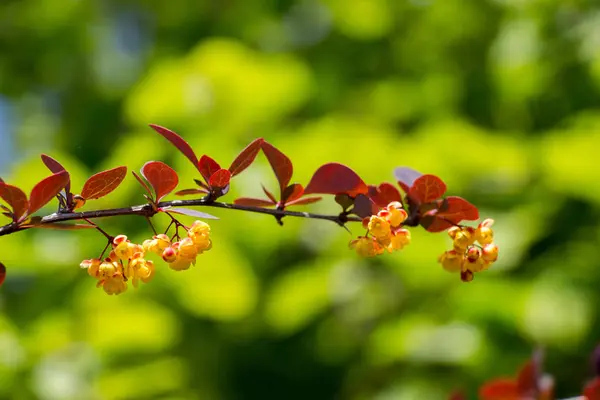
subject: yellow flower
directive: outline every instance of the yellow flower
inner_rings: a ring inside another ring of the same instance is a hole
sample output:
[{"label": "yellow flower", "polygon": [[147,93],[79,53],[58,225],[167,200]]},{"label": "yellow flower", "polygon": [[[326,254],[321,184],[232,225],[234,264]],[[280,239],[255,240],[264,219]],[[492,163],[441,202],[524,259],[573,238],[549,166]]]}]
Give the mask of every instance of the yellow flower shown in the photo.
[{"label": "yellow flower", "polygon": [[172,244],[168,236],[164,234],[154,235],[152,240],[146,240],[142,243],[145,250],[156,254],[161,255],[164,250]]},{"label": "yellow flower", "polygon": [[168,264],[170,268],[176,271],[180,271],[189,269],[192,264],[192,260],[180,257],[177,257],[176,260]]},{"label": "yellow flower", "polygon": [[87,259],[89,260],[84,260],[80,263],[81,268],[87,269],[88,274],[93,277],[98,278],[99,278],[99,267],[101,263],[101,259]]},{"label": "yellow flower", "polygon": [[198,250],[193,240],[189,237],[181,240],[178,244],[178,255],[183,258],[193,260],[195,261],[195,259],[198,254]]},{"label": "yellow flower", "polygon": [[408,215],[406,211],[402,208],[402,204],[398,202],[391,202],[387,207],[388,214],[387,219],[391,226],[395,228],[399,226],[407,219]]},{"label": "yellow flower", "polygon": [[99,265],[98,272],[98,278],[107,278],[111,277],[116,274],[122,274],[122,268],[121,264],[108,258]]},{"label": "yellow flower", "polygon": [[472,232],[467,228],[465,228],[455,233],[453,244],[455,250],[464,252],[467,248],[469,246],[474,243],[474,236]]},{"label": "yellow flower", "polygon": [[370,234],[380,241],[390,237],[391,233],[391,230],[389,222],[386,219],[379,216],[371,216],[368,223],[368,230]]},{"label": "yellow flower", "polygon": [[499,251],[497,245],[493,244],[488,244],[483,247],[482,254],[482,256],[483,260],[490,262],[494,262],[497,260]]},{"label": "yellow flower", "polygon": [[102,286],[105,292],[110,295],[118,294],[122,293],[127,290],[127,284],[124,277],[121,273],[117,273],[112,276],[107,278],[103,281]]},{"label": "yellow flower", "polygon": [[438,260],[442,265],[443,268],[447,271],[453,273],[461,271],[464,259],[464,254],[460,253],[455,250],[449,250],[442,254]]},{"label": "yellow flower", "polygon": [[210,234],[210,225],[202,221],[198,220],[196,220],[192,225],[188,231],[188,234],[190,237],[196,235],[206,235]]},{"label": "yellow flower", "polygon": [[350,247],[356,250],[357,254],[362,257],[372,257],[383,253],[384,249],[377,241],[370,237],[362,236],[350,242]]},{"label": "yellow flower", "polygon": [[113,241],[114,248],[112,254],[114,254],[119,260],[126,261],[130,259],[136,251],[138,245],[133,244],[129,241],[125,235],[118,235]]},{"label": "yellow flower", "polygon": [[411,242],[411,234],[409,230],[405,229],[400,229],[396,231],[391,237],[391,241],[387,248],[389,252],[400,250],[402,249]]},{"label": "yellow flower", "polygon": [[126,270],[126,277],[132,280],[132,283],[135,288],[137,288],[140,280],[145,283],[147,283],[151,280],[154,275],[154,263],[151,261],[143,259],[143,254],[137,252],[133,259],[131,259]]}]

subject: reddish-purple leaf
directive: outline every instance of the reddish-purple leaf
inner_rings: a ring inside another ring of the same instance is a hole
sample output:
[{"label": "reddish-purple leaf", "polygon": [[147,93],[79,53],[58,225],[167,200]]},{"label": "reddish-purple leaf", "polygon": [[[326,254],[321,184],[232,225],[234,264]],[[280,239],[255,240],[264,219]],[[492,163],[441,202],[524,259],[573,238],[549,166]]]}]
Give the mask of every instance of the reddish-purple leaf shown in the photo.
[{"label": "reddish-purple leaf", "polygon": [[402,199],[400,193],[396,187],[389,183],[385,182],[377,186],[369,185],[369,195],[375,204],[382,208],[386,207],[390,202],[397,201],[402,203]]},{"label": "reddish-purple leaf", "polygon": [[7,184],[2,182],[0,185],[0,197],[11,207],[14,221],[18,221],[23,215],[25,215],[29,207],[29,205],[26,194],[22,190],[15,186]]},{"label": "reddish-purple leaf", "polygon": [[408,193],[411,186],[413,185],[414,181],[422,175],[421,173],[413,169],[406,167],[398,167],[394,169],[394,175],[398,183],[404,192]]},{"label": "reddish-purple leaf", "polygon": [[482,400],[518,400],[522,399],[518,391],[517,383],[511,379],[497,379],[484,384],[479,391],[479,398]]},{"label": "reddish-purple leaf", "polygon": [[178,175],[173,169],[163,162],[157,161],[149,161],[142,167],[141,172],[144,177],[155,190],[156,197],[155,201],[158,202],[175,189],[178,184]]},{"label": "reddish-purple leaf", "polygon": [[6,269],[5,265],[0,262],[0,286],[4,283],[6,276]]},{"label": "reddish-purple leaf", "polygon": [[267,158],[276,176],[280,186],[280,193],[283,193],[284,190],[288,185],[291,179],[293,172],[293,168],[292,163],[288,157],[269,143],[264,140],[261,145],[261,149]]},{"label": "reddish-purple leaf", "polygon": [[132,172],[132,173],[138,182],[145,190],[148,194],[150,196],[152,196],[152,192],[150,188],[147,184],[138,174],[133,171]]},{"label": "reddish-purple leaf", "polygon": [[445,231],[455,225],[451,222],[443,218],[436,215],[437,210],[432,210],[431,212],[424,216],[420,220],[420,224],[429,232],[435,233]]},{"label": "reddish-purple leaf", "polygon": [[457,223],[463,220],[475,220],[479,219],[479,212],[476,206],[475,206],[463,198],[456,196],[448,196],[442,201],[437,214],[451,220]]},{"label": "reddish-purple leaf", "polygon": [[535,356],[524,365],[522,367],[519,371],[517,378],[517,384],[519,392],[524,398],[528,396],[533,397],[538,391],[538,385],[541,372],[541,356],[538,352],[537,357]]},{"label": "reddish-purple leaf", "polygon": [[121,184],[125,177],[127,172],[127,167],[121,166],[112,169],[100,172],[90,177],[85,183],[81,192],[81,196],[87,200],[100,198],[105,196],[112,192]]},{"label": "reddish-purple leaf", "polygon": [[342,164],[336,163],[330,163],[320,166],[312,177],[303,194],[337,194],[344,193],[355,198],[358,194],[368,194],[368,187],[360,177],[350,168]]},{"label": "reddish-purple leaf", "polygon": [[278,202],[276,198],[271,192],[266,189],[264,185],[261,185],[263,190],[263,191],[270,200],[275,204]]},{"label": "reddish-purple leaf", "polygon": [[232,177],[236,176],[252,164],[256,157],[259,151],[264,140],[263,138],[258,138],[253,141],[245,148],[244,148],[232,163],[229,169]]},{"label": "reddish-purple leaf", "polygon": [[304,192],[304,187],[300,184],[296,183],[290,185],[283,191],[281,201],[283,203],[289,203],[294,201],[298,199],[302,196]]},{"label": "reddish-purple leaf", "polygon": [[267,207],[276,205],[278,203],[267,200],[254,198],[242,197],[234,200],[234,204],[238,205],[247,206]]},{"label": "reddish-purple leaf", "polygon": [[287,201],[286,206],[305,205],[311,204],[319,201],[322,200],[322,197],[308,197],[306,198],[301,198],[294,201],[288,202]]},{"label": "reddish-purple leaf", "polygon": [[362,218],[370,217],[372,215],[377,214],[378,208],[376,204],[367,196],[363,194],[358,194],[354,200],[354,206],[352,212]]},{"label": "reddish-purple leaf", "polygon": [[[43,162],[49,170],[53,173],[57,173],[61,171],[66,170],[62,164],[61,164],[55,159],[45,154],[41,154],[41,158]],[[70,193],[70,180],[69,183],[65,186],[65,190],[67,194]]]},{"label": "reddish-purple leaf", "polygon": [[184,189],[176,192],[175,195],[180,196],[198,194],[205,194],[209,192],[205,189],[199,188],[201,189]]},{"label": "reddish-purple leaf", "polygon": [[192,209],[178,207],[166,208],[166,207],[161,209],[161,210],[180,214],[199,218],[208,219],[220,219],[217,217],[212,215]]},{"label": "reddish-purple leaf", "polygon": [[414,203],[420,204],[432,202],[442,197],[446,191],[446,185],[439,177],[429,174],[421,176],[415,180],[408,193],[408,195]]},{"label": "reddish-purple leaf", "polygon": [[180,136],[176,133],[164,127],[154,124],[150,124],[149,126],[172,143],[177,149],[189,159],[196,168],[198,168],[198,159],[190,145]]},{"label": "reddish-purple leaf", "polygon": [[220,169],[212,174],[208,182],[212,188],[222,188],[226,187],[229,183],[231,178],[231,173],[226,169]]},{"label": "reddish-purple leaf", "polygon": [[600,400],[600,377],[597,377],[588,383],[587,383],[584,389],[584,396],[585,396],[587,400]]},{"label": "reddish-purple leaf", "polygon": [[200,159],[198,163],[198,169],[205,180],[208,183],[212,175],[216,172],[221,169],[220,165],[213,159],[207,155],[203,155]]},{"label": "reddish-purple leaf", "polygon": [[30,215],[37,211],[45,205],[61,191],[68,183],[70,179],[69,173],[63,170],[63,171],[54,174],[44,179],[34,186],[29,197],[29,206],[27,214]]}]

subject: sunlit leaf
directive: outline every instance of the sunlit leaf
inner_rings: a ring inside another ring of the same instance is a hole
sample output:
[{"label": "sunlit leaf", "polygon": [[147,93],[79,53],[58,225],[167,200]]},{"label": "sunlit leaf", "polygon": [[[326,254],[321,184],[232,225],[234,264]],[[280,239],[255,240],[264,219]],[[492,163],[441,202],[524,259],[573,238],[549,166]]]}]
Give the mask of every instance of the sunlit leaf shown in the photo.
[{"label": "sunlit leaf", "polygon": [[398,183],[404,192],[408,193],[414,182],[418,178],[423,175],[421,173],[415,170],[408,167],[398,167],[394,169],[394,175]]},{"label": "sunlit leaf", "polygon": [[458,196],[448,196],[442,201],[438,211],[438,216],[442,216],[457,223],[463,220],[475,220],[479,219],[479,212],[476,206],[475,206],[463,198]]},{"label": "sunlit leaf", "polygon": [[587,400],[600,400],[600,377],[596,377],[591,381],[586,384],[584,390],[584,396],[586,396]]},{"label": "sunlit leaf", "polygon": [[85,200],[96,199],[106,196],[117,188],[123,181],[127,173],[127,167],[121,166],[112,169],[100,172],[92,176],[86,181],[80,194]]},{"label": "sunlit leaf", "polygon": [[335,163],[329,163],[319,167],[312,177],[305,189],[305,194],[337,194],[344,193],[355,198],[358,194],[368,194],[368,187],[360,177],[351,169],[343,164]]},{"label": "sunlit leaf", "polygon": [[261,145],[261,149],[267,158],[276,176],[280,186],[280,194],[287,187],[291,179],[293,172],[293,168],[292,163],[288,157],[276,148],[264,140]]},{"label": "sunlit leaf", "polygon": [[[41,158],[43,162],[49,170],[53,173],[57,173],[66,170],[62,164],[52,157],[42,153]],[[69,182],[65,187],[66,192],[69,193],[70,191],[70,179]]]},{"label": "sunlit leaf", "polygon": [[45,205],[61,191],[68,183],[70,179],[69,173],[66,171],[61,171],[50,176],[44,179],[34,186],[29,197],[29,202],[28,215],[30,215],[37,211]]},{"label": "sunlit leaf", "polygon": [[136,179],[148,194],[150,196],[152,196],[152,192],[150,188],[144,180],[134,171],[132,171],[132,173]]},{"label": "sunlit leaf", "polygon": [[283,191],[281,201],[283,203],[288,203],[298,199],[302,196],[304,192],[304,187],[300,184],[296,183],[290,185]]},{"label": "sunlit leaf", "polygon": [[438,176],[428,174],[421,176],[415,180],[408,193],[408,195],[416,204],[428,203],[437,200],[443,196],[447,189],[445,184]]},{"label": "sunlit leaf", "polygon": [[191,209],[180,207],[171,207],[169,208],[164,208],[165,211],[176,213],[189,216],[206,219],[219,219],[219,218],[210,214],[198,211],[198,210]]},{"label": "sunlit leaf", "polygon": [[208,182],[211,187],[216,188],[222,188],[226,187],[229,183],[231,178],[231,173],[226,169],[220,169],[212,174]]},{"label": "sunlit leaf", "polygon": [[164,127],[153,124],[148,125],[172,143],[177,149],[191,161],[194,167],[198,168],[198,159],[190,145],[180,136],[176,133]]},{"label": "sunlit leaf", "polygon": [[220,165],[213,159],[207,155],[203,155],[200,159],[198,163],[198,169],[203,177],[206,181],[208,183],[212,175],[217,171],[221,169]]},{"label": "sunlit leaf", "polygon": [[278,202],[276,198],[271,192],[266,189],[264,185],[261,185],[263,190],[263,191],[266,195],[274,204]]},{"label": "sunlit leaf", "polygon": [[509,379],[497,379],[483,385],[479,391],[479,398],[482,400],[521,400],[516,381]]},{"label": "sunlit leaf", "polygon": [[156,202],[160,202],[163,197],[164,197],[174,190],[178,184],[178,175],[173,169],[166,164],[160,161],[149,161],[142,167],[141,172],[144,177],[150,184],[154,188],[156,196]]},{"label": "sunlit leaf", "polygon": [[254,198],[242,197],[234,200],[234,204],[239,205],[247,206],[266,207],[273,206],[277,204],[277,202],[273,202],[269,200],[260,199]]},{"label": "sunlit leaf", "polygon": [[253,141],[245,148],[244,148],[232,163],[229,169],[232,177],[236,176],[252,164],[256,157],[259,151],[264,140],[263,138],[258,138]]},{"label": "sunlit leaf", "polygon": [[22,190],[15,186],[7,184],[2,182],[0,185],[0,197],[12,208],[13,217],[15,221],[19,220],[27,211],[29,207],[29,205],[26,194]]},{"label": "sunlit leaf", "polygon": [[402,202],[402,198],[400,193],[396,187],[389,183],[385,182],[377,186],[369,185],[369,196],[373,202],[382,208],[386,207],[390,203],[394,201]]}]

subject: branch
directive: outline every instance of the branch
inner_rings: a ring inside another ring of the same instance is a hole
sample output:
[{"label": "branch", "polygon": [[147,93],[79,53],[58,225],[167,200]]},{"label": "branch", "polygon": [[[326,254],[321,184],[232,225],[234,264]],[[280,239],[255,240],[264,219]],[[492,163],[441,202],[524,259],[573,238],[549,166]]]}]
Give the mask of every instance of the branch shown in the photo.
[{"label": "branch", "polygon": [[[361,218],[342,215],[331,215],[263,208],[262,207],[246,206],[227,203],[217,202],[207,198],[187,200],[176,200],[157,203],[157,209],[171,207],[198,206],[212,207],[251,212],[271,215],[278,218],[291,217],[326,220],[334,222],[342,227],[347,222],[360,222]],[[42,218],[35,224],[28,224],[21,226],[13,223],[0,227],[0,236],[6,235],[31,228],[41,224],[49,224],[74,220],[82,220],[127,215],[138,215],[150,218],[159,212],[151,203],[129,207],[80,212],[58,213],[53,213]]]}]

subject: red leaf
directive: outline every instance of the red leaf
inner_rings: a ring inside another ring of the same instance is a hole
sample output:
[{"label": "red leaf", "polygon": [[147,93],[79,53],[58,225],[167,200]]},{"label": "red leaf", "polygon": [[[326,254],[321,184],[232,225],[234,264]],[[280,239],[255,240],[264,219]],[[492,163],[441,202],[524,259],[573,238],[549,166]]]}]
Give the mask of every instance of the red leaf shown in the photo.
[{"label": "red leaf", "polygon": [[418,177],[422,176],[422,174],[416,170],[406,167],[397,167],[394,171],[394,175],[398,183],[404,192],[408,193],[410,188]]},{"label": "red leaf", "polygon": [[368,188],[361,178],[351,169],[343,164],[335,163],[329,163],[319,167],[312,177],[305,189],[305,194],[312,194],[316,193],[325,194],[335,194],[345,193],[355,198],[359,194],[368,194]]},{"label": "red leaf", "polygon": [[242,197],[234,200],[234,204],[239,205],[248,206],[267,207],[276,205],[276,202],[272,202],[268,200],[253,198]]},{"label": "red leaf", "polygon": [[213,159],[207,155],[203,155],[200,159],[198,163],[198,169],[207,183],[213,174],[217,171],[221,169],[220,165]]},{"label": "red leaf", "polygon": [[85,183],[81,192],[81,196],[87,200],[100,198],[107,195],[118,187],[125,178],[127,171],[127,167],[123,166],[115,168],[97,173],[88,179]]},{"label": "red leaf", "polygon": [[428,174],[421,176],[415,180],[408,193],[409,197],[418,204],[427,203],[431,202],[440,198],[443,196],[447,189],[445,184],[438,176]]},{"label": "red leaf", "polygon": [[133,171],[132,172],[132,173],[140,185],[145,189],[149,196],[152,196],[152,193],[149,187],[145,181],[137,174]]},{"label": "red leaf", "polygon": [[0,286],[2,285],[5,280],[6,276],[6,266],[5,268],[4,264],[0,263]]},{"label": "red leaf", "polygon": [[539,367],[534,360],[530,360],[521,368],[517,377],[517,382],[519,393],[523,396],[533,396],[538,390]]},{"label": "red leaf", "polygon": [[362,218],[365,218],[375,214],[378,212],[378,208],[376,204],[367,196],[360,193],[354,200],[354,206],[352,212]]},{"label": "red leaf", "polygon": [[586,396],[587,400],[600,400],[600,378],[598,377],[597,377],[588,383],[587,383],[584,389],[584,396]]},{"label": "red leaf", "polygon": [[322,197],[308,197],[306,198],[301,198],[294,201],[288,202],[287,201],[286,206],[305,205],[311,204],[319,201],[322,200]]},{"label": "red leaf", "polygon": [[250,166],[255,159],[264,141],[264,138],[258,138],[253,141],[245,148],[238,155],[229,168],[232,177],[233,177],[239,174],[248,167]]},{"label": "red leaf", "polygon": [[163,162],[157,161],[149,161],[142,167],[141,172],[144,177],[151,185],[155,191],[156,197],[155,201],[158,202],[164,197],[174,190],[178,184],[178,175],[173,169]]},{"label": "red leaf", "polygon": [[463,220],[475,220],[479,219],[479,212],[476,206],[475,206],[463,198],[456,196],[448,196],[442,201],[437,214],[438,216],[442,216],[447,219],[453,221],[454,223],[458,223]]},{"label": "red leaf", "polygon": [[29,206],[26,194],[19,188],[2,182],[0,185],[0,197],[12,208],[13,218],[15,222],[26,213],[29,207]]},{"label": "red leaf", "polygon": [[369,195],[375,204],[382,208],[386,207],[390,202],[397,201],[402,203],[402,199],[400,193],[396,187],[389,183],[385,182],[377,186],[369,185]]},{"label": "red leaf", "polygon": [[454,224],[436,215],[429,214],[425,216],[420,219],[420,224],[429,232],[435,233],[444,231],[454,226]]},{"label": "red leaf", "polygon": [[219,218],[210,214],[198,211],[199,210],[190,209],[181,207],[173,208],[169,208],[165,207],[160,209],[162,211],[166,211],[180,214],[199,218],[208,219],[219,219]]},{"label": "red leaf", "polygon": [[28,215],[30,215],[37,211],[45,205],[61,191],[68,183],[70,179],[69,173],[66,171],[61,171],[50,176],[44,179],[34,186],[29,197],[29,202]]},{"label": "red leaf", "polygon": [[208,191],[204,189],[200,188],[202,189],[184,189],[176,192],[175,195],[180,196],[196,194],[204,194],[208,193]]},{"label": "red leaf", "polygon": [[[66,170],[58,161],[51,157],[45,154],[41,154],[41,158],[43,162],[49,170],[53,173],[57,173],[61,171]],[[70,180],[69,182],[65,187],[67,194],[70,192]]]},{"label": "red leaf", "polygon": [[304,187],[300,184],[297,183],[290,185],[283,191],[282,195],[281,202],[285,204],[291,202],[298,199],[302,196],[304,192]]},{"label": "red leaf", "polygon": [[273,194],[264,187],[264,185],[262,185],[261,184],[263,191],[270,200],[275,204],[277,203],[277,200]]},{"label": "red leaf", "polygon": [[266,141],[262,141],[261,148],[267,158],[278,180],[280,187],[280,193],[283,193],[284,190],[288,185],[291,179],[293,172],[293,167],[289,158],[284,154]]},{"label": "red leaf", "polygon": [[177,149],[189,159],[196,168],[198,168],[198,159],[190,145],[180,136],[176,133],[168,129],[158,125],[150,124],[149,126],[172,143]]},{"label": "red leaf", "polygon": [[498,379],[487,383],[482,386],[479,391],[479,396],[481,400],[520,400],[521,398],[519,394],[517,384],[514,380],[508,379]]},{"label": "red leaf", "polygon": [[222,188],[226,187],[229,183],[231,178],[231,173],[226,169],[220,169],[213,173],[208,182],[212,188]]}]

